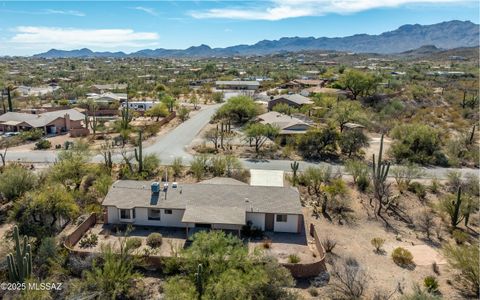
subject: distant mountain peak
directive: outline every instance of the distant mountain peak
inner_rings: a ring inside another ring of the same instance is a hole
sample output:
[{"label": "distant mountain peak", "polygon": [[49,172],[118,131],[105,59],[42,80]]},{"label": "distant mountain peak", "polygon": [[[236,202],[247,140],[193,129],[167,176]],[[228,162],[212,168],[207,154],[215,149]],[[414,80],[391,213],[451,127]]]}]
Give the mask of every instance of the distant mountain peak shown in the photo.
[{"label": "distant mountain peak", "polygon": [[44,53],[34,55],[34,57],[55,58],[68,57],[191,57],[229,56],[238,55],[263,55],[288,51],[292,52],[308,50],[326,50],[345,51],[361,53],[400,53],[420,48],[416,51],[439,51],[439,49],[449,49],[463,47],[474,47],[479,46],[479,25],[469,21],[453,20],[430,25],[410,24],[403,25],[396,29],[378,35],[358,34],[351,36],[330,38],[322,37],[318,38],[310,37],[283,37],[277,40],[262,40],[252,45],[239,45],[222,48],[213,48],[204,44],[193,46],[183,50],[173,49],[146,49],[128,54],[121,52],[93,52],[87,48],[69,51],[52,49]]}]

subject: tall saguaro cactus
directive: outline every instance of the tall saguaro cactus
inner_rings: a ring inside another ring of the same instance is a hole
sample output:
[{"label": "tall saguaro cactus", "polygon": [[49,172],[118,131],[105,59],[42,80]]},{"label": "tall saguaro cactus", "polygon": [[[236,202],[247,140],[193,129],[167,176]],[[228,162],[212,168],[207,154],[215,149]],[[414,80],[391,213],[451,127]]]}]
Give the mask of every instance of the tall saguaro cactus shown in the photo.
[{"label": "tall saguaro cactus", "polygon": [[294,186],[296,185],[297,181],[297,174],[299,167],[299,163],[296,161],[295,161],[291,163],[291,167],[293,174],[292,181]]},{"label": "tall saguaro cactus", "polygon": [[388,186],[387,182],[386,182],[390,167],[390,163],[382,161],[383,149],[383,143],[384,135],[382,134],[380,143],[380,147],[378,156],[378,160],[375,159],[375,154],[373,154],[372,175],[372,179],[374,190],[374,195],[378,202],[378,206],[377,213],[380,217],[382,206],[383,208],[383,203],[386,197],[388,197]]},{"label": "tall saguaro cactus", "polygon": [[198,300],[200,300],[202,299],[203,291],[203,277],[202,279],[203,268],[202,264],[198,264],[197,268],[197,272],[195,274],[195,283],[198,296]]},{"label": "tall saguaro cactus", "polygon": [[26,279],[30,277],[32,269],[32,264],[31,245],[29,244],[26,235],[23,240],[23,245],[21,248],[18,228],[19,227],[15,226],[13,235],[15,242],[15,252],[8,254],[7,259],[8,266],[8,270],[10,281],[14,283],[19,282],[23,283]]},{"label": "tall saguaro cactus", "polygon": [[459,187],[457,192],[457,196],[455,201],[451,204],[453,204],[453,211],[451,215],[451,224],[454,228],[464,219],[460,217],[460,208],[462,203],[461,194],[461,187]]},{"label": "tall saguaro cactus", "polygon": [[142,131],[139,131],[138,144],[138,152],[136,147],[134,150],[135,156],[135,158],[138,163],[138,173],[142,173],[143,169],[143,155],[142,136]]}]

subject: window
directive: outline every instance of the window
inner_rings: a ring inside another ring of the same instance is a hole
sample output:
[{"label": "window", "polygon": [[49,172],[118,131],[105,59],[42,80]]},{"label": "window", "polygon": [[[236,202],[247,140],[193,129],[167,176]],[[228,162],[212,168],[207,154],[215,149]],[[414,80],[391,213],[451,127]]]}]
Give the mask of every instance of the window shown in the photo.
[{"label": "window", "polygon": [[276,217],[276,221],[279,222],[287,222],[287,215],[281,214],[277,214]]},{"label": "window", "polygon": [[160,220],[160,210],[158,209],[149,209],[148,212],[148,220]]},{"label": "window", "polygon": [[168,209],[165,209],[164,212],[166,214],[172,214],[172,210]]},{"label": "window", "polygon": [[128,209],[121,209],[120,212],[120,218],[123,219],[129,219],[131,218],[130,214],[130,210]]}]

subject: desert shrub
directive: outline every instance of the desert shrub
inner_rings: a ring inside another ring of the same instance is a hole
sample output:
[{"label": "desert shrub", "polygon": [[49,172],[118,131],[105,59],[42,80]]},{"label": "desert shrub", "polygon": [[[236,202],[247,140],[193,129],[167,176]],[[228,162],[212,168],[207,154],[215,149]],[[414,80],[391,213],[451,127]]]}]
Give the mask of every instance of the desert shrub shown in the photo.
[{"label": "desert shrub", "polygon": [[406,162],[404,165],[397,166],[393,168],[392,169],[391,171],[395,179],[398,188],[401,192],[410,186],[411,182],[414,178],[417,178],[423,175],[423,171],[422,170],[418,165],[411,163]]},{"label": "desert shrub", "polygon": [[415,194],[421,201],[425,200],[426,194],[426,189],[424,185],[418,182],[411,182],[408,187],[408,191],[409,191]]},{"label": "desert shrub", "polygon": [[450,244],[446,244],[443,249],[443,253],[451,267],[459,271],[457,283],[465,287],[466,287],[469,292],[476,295],[477,299],[480,294],[480,273],[479,250],[478,245],[463,245],[459,246]]},{"label": "desert shrub", "polygon": [[173,171],[173,176],[176,177],[180,176],[182,173],[184,167],[183,164],[182,157],[175,157],[173,161],[171,167]]},{"label": "desert shrub", "polygon": [[438,291],[438,283],[437,279],[433,276],[428,276],[424,278],[424,285],[429,293],[434,293]]},{"label": "desert shrub", "polygon": [[359,160],[348,160],[345,165],[346,171],[352,175],[354,183],[358,185],[358,180],[362,177],[367,178],[368,180],[369,169],[368,165],[366,163]]},{"label": "desert shrub", "polygon": [[395,127],[392,131],[392,136],[395,140],[391,146],[390,152],[397,162],[402,162],[406,160],[413,163],[423,164],[448,165],[447,159],[441,151],[441,141],[439,132],[435,129],[427,125],[419,124],[402,124]]},{"label": "desert shrub", "polygon": [[430,209],[426,208],[415,216],[415,224],[416,228],[423,232],[428,240],[431,240],[431,236],[432,232],[436,227],[436,223],[434,217],[434,212]]},{"label": "desert shrub", "polygon": [[142,242],[141,238],[137,237],[130,237],[132,238],[128,238],[127,242],[129,247],[132,247],[132,249],[136,249],[142,246]]},{"label": "desert shrub", "polygon": [[19,136],[22,140],[27,141],[35,141],[41,139],[43,135],[43,130],[39,129],[33,129],[33,130],[21,132]]},{"label": "desert shrub", "polygon": [[205,155],[198,155],[196,156],[195,156],[191,163],[190,170],[194,176],[197,180],[201,180],[205,175],[208,165],[208,157]]},{"label": "desert shrub", "polygon": [[385,239],[378,237],[376,237],[371,240],[372,247],[373,245],[376,253],[380,253],[385,242]]},{"label": "desert shrub", "polygon": [[452,237],[455,241],[456,243],[460,245],[463,244],[468,241],[469,237],[469,235],[461,230],[456,229],[452,231]]},{"label": "desert shrub", "polygon": [[87,234],[80,240],[79,245],[82,248],[87,248],[94,247],[97,245],[98,241],[98,237],[96,234],[92,233],[91,234]]},{"label": "desert shrub", "polygon": [[339,294],[340,298],[353,299],[361,299],[365,291],[367,286],[368,280],[367,276],[363,269],[359,264],[357,260],[353,258],[348,258],[342,261],[338,261],[334,263],[332,269],[331,274],[336,280],[331,283],[332,288],[334,293]]},{"label": "desert shrub", "polygon": [[291,263],[295,264],[300,262],[301,260],[299,256],[295,254],[290,254],[288,257],[288,262]]},{"label": "desert shrub", "polygon": [[209,160],[210,168],[211,171],[214,176],[222,176],[225,174],[226,170],[226,164],[227,164],[225,159],[223,156],[215,155],[213,156],[211,156]]},{"label": "desert shrub", "polygon": [[436,194],[438,193],[441,187],[441,184],[437,178],[436,177],[431,180],[431,184],[429,188],[431,193]]},{"label": "desert shrub", "polygon": [[406,267],[414,265],[413,260],[413,256],[410,251],[406,249],[401,247],[396,247],[392,253],[392,258],[394,262],[398,265],[402,267]]},{"label": "desert shrub", "polygon": [[0,177],[0,201],[5,200],[9,201],[14,200],[20,197],[25,193],[33,189],[37,183],[37,178],[34,173],[18,164],[12,164],[4,167],[3,171]]},{"label": "desert shrub", "polygon": [[335,155],[337,148],[338,133],[335,128],[330,127],[320,129],[312,129],[308,131],[299,138],[298,145],[298,150],[303,157],[307,159],[322,159],[326,156]]},{"label": "desert shrub", "polygon": [[335,240],[329,237],[327,237],[322,240],[322,245],[327,253],[331,253],[335,247],[337,243]]},{"label": "desert shrub", "polygon": [[434,295],[425,290],[423,290],[417,283],[413,288],[413,292],[408,294],[404,294],[403,296],[398,299],[402,300],[441,300],[442,298],[436,295]]},{"label": "desert shrub", "polygon": [[146,242],[146,244],[152,248],[157,248],[161,246],[162,245],[163,237],[160,233],[156,233],[156,232],[148,235]]},{"label": "desert shrub", "polygon": [[35,149],[39,150],[50,149],[51,147],[51,142],[47,140],[43,139],[44,140],[41,140],[36,143],[35,144]]}]

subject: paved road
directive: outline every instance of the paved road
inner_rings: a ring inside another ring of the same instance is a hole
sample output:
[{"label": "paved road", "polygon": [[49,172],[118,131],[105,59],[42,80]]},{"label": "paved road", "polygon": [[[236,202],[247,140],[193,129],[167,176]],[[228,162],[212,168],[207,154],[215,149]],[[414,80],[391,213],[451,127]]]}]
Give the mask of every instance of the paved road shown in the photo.
[{"label": "paved road", "polygon": [[[160,137],[152,145],[144,147],[144,154],[155,153],[161,159],[161,163],[167,165],[172,163],[175,157],[181,157],[186,165],[191,160],[192,155],[186,152],[186,148],[193,141],[200,131],[209,121],[211,117],[221,104],[209,106],[204,108],[188,120],[184,122],[168,133]],[[39,163],[48,162],[54,162],[58,153],[54,151],[11,151],[7,153],[7,160],[14,161],[34,162]],[[276,170],[291,171],[290,165],[292,161],[286,160],[263,160],[241,159],[243,166],[248,169],[255,169]],[[424,178],[446,178],[447,173],[451,171],[458,171],[465,175],[469,173],[479,175],[479,169],[463,169],[431,167],[432,168],[424,168]],[[310,166],[330,166],[335,172],[339,171],[345,173],[344,167],[339,164],[333,164],[322,162],[300,162],[300,171]],[[102,162],[102,157],[98,155],[92,158],[94,162]],[[113,157],[115,161],[120,161],[121,157],[117,155]]]}]

